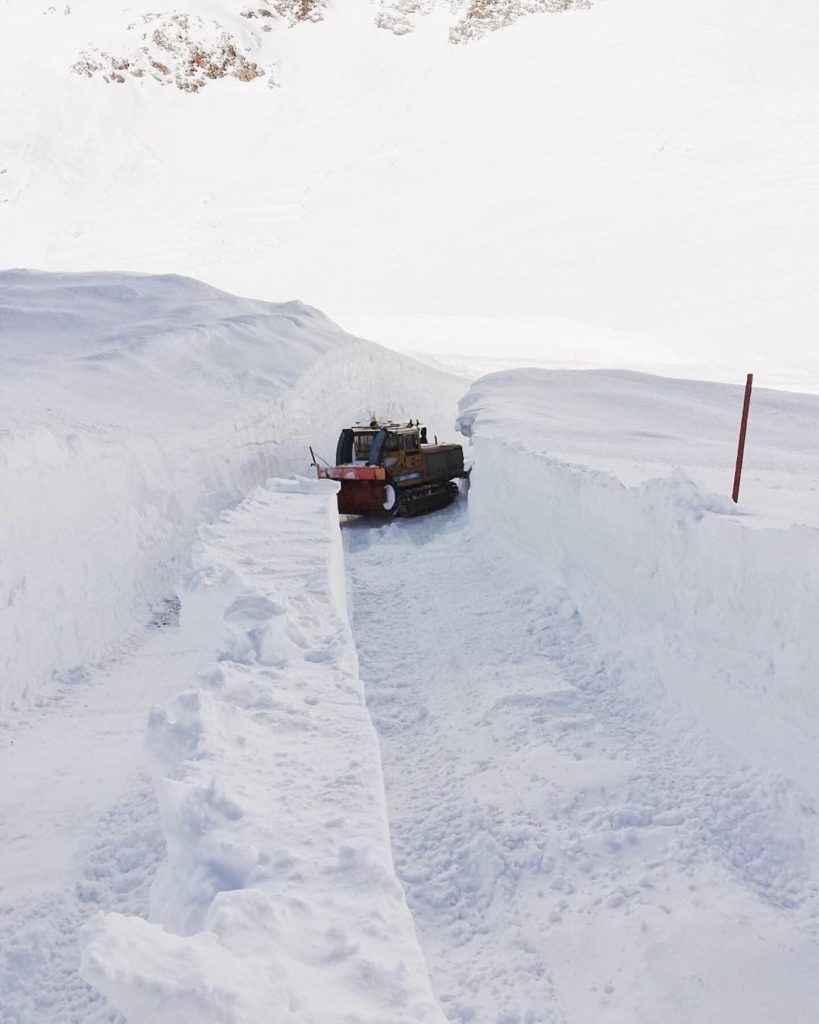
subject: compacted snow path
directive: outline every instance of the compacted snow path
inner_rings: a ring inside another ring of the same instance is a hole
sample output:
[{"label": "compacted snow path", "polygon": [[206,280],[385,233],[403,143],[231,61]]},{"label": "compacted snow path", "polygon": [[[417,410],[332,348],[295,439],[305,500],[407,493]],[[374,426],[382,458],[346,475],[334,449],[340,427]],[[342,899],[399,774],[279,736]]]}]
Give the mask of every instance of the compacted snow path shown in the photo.
[{"label": "compacted snow path", "polygon": [[450,1020],[506,1024],[678,1021],[813,1021],[819,992],[816,816],[811,801],[781,779],[731,762],[702,725],[684,715],[659,686],[638,701],[620,685],[622,666],[601,659],[570,599],[511,568],[490,535],[473,526],[465,503],[421,521],[397,521],[378,528],[350,522],[344,527],[357,645],[370,708],[380,737],[396,865],[416,921],[437,996]]},{"label": "compacted snow path", "polygon": [[0,1019],[6,1024],[95,1024],[120,1019],[78,975],[77,929],[98,910],[147,915],[151,881],[165,850],[153,788],[144,768],[143,746],[147,714],[153,704],[171,699],[184,679],[196,672],[205,656],[184,647],[176,623],[176,606],[169,600],[167,609],[105,664],[80,670],[57,681],[51,692],[39,699],[37,707],[8,715],[0,732],[0,771],[4,780],[0,801],[0,853],[3,865],[0,889]]}]

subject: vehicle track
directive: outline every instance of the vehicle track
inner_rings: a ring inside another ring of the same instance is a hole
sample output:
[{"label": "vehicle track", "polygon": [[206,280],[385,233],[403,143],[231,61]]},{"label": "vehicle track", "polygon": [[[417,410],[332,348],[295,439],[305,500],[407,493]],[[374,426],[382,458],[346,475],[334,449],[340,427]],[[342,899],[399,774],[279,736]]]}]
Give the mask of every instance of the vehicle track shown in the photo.
[{"label": "vehicle track", "polygon": [[[516,572],[490,537],[472,526],[465,502],[424,519],[373,526],[350,520],[344,528],[358,654],[372,716],[380,738],[394,853],[439,1000],[451,1021],[486,1024],[764,1019],[765,1005],[755,994],[787,970],[811,971],[819,961],[815,940],[819,930],[815,819],[803,796],[780,780],[729,762],[698,724],[683,718],[656,679],[640,701],[622,684],[625,671],[651,672],[652,667],[602,661],[568,595],[540,587],[535,575]],[[813,1021],[801,984],[781,1019]]]}]

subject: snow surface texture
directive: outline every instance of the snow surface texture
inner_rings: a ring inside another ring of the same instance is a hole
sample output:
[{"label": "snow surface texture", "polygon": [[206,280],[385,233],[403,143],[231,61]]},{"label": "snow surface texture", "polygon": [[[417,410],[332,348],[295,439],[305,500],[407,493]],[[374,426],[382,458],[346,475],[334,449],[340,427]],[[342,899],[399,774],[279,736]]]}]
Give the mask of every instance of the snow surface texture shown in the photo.
[{"label": "snow surface texture", "polygon": [[[412,3],[415,31],[398,36],[374,26],[377,9],[367,2],[330,4],[319,23],[242,16],[242,5],[206,0],[187,7],[190,39],[168,56],[168,76],[142,55],[146,73],[121,85],[71,71],[84,51],[126,59],[145,44],[160,65],[144,14],[172,15],[160,7],[92,0],[51,7],[9,0],[0,9],[0,92],[15,97],[0,121],[0,266],[184,272],[235,292],[267,299],[304,298],[352,327],[366,316],[368,337],[423,348],[423,315],[439,319],[445,353],[481,316],[485,322],[467,354],[540,359],[638,367],[668,363],[736,382],[750,369],[788,387],[819,388],[813,270],[819,263],[819,195],[814,185],[819,146],[814,117],[819,97],[819,27],[814,0],[601,0],[590,8],[528,17],[468,45],[450,45],[454,16],[438,4]],[[194,95],[159,83],[193,68],[208,83]],[[241,82],[222,34],[265,75]],[[218,81],[205,76],[212,61],[197,54],[201,35],[213,44]],[[572,350],[559,337],[553,317],[574,322]]]},{"label": "snow surface texture", "polygon": [[272,1022],[444,1022],[433,998],[405,899],[393,870],[377,739],[365,704],[347,612],[342,549],[333,483],[273,481],[203,532],[192,573],[182,591],[181,629],[194,643],[210,645],[214,659],[203,689],[185,691],[168,711],[153,712],[147,741],[156,763],[156,784],[168,854],[152,891],[151,923],[115,914],[97,917],[85,929],[82,973],[134,1024],[268,1024]]},{"label": "snow surface texture", "polygon": [[353,591],[354,629],[369,706],[379,733],[396,864],[414,916],[436,994],[451,1022],[563,1024],[711,1024],[815,1021],[819,986],[819,832],[817,646],[819,538],[819,398],[757,390],[753,398],[740,508],[729,501],[742,389],[624,373],[517,371],[478,380],[461,402],[460,422],[475,463],[468,503],[421,522],[344,528]]},{"label": "snow surface texture", "polygon": [[[610,527],[599,516],[593,481],[583,491],[588,507],[575,501],[578,470],[557,470],[533,454],[505,463],[514,451],[482,436],[479,417],[470,502],[425,519],[382,527],[344,526],[353,591],[354,628],[367,699],[380,738],[396,868],[405,888],[438,999],[452,1024],[734,1024],[814,1024],[819,993],[819,870],[816,801],[792,782],[729,751],[719,739],[718,707],[700,717],[679,714],[677,693],[660,685],[652,658],[657,650],[640,644],[645,610],[637,604],[644,560],[622,570],[636,581],[634,591],[618,588],[620,633],[616,650],[597,616],[601,601],[591,590],[602,569],[635,553],[631,534],[639,529],[650,551],[656,540],[646,516],[624,519],[616,502]],[[771,677],[768,728],[786,746],[776,688]],[[688,585],[685,574],[676,582],[657,577],[652,595],[662,608],[667,587]],[[585,526],[590,551],[604,566],[585,558],[576,534]],[[566,530],[566,554],[577,560],[573,572],[561,559],[559,530]],[[731,638],[709,651],[727,663]],[[731,684],[714,672],[708,678],[714,688]],[[524,518],[517,502],[538,501]],[[560,501],[568,506],[564,519],[554,517]]]},{"label": "snow surface texture", "polygon": [[[742,401],[741,389],[612,373],[567,374],[519,371],[482,379],[461,402],[460,423],[472,440],[480,471],[475,478],[473,509],[478,523],[501,523],[514,571],[534,572],[545,584],[567,591],[584,625],[605,653],[616,658],[633,694],[650,703],[659,690],[749,766],[782,776],[782,799],[800,801],[804,792],[806,814],[819,797],[815,757],[819,738],[819,696],[816,684],[819,643],[815,624],[819,619],[819,508],[815,484],[819,459],[819,398],[760,391],[752,399],[744,481],[738,510],[726,497],[733,475],[733,447]],[[748,854],[749,862],[779,855],[761,844]],[[715,471],[718,464],[724,485],[717,495]],[[803,853],[815,857],[816,838]]]},{"label": "snow surface texture", "polygon": [[318,312],[297,302],[279,305],[239,299],[187,278],[116,275],[54,275],[5,271],[0,276],[0,569],[0,706],[74,680],[161,607],[184,566],[199,523],[241,500],[255,485],[272,475],[309,470],[309,445],[331,458],[340,426],[372,416],[426,415],[429,422],[451,423],[461,383],[347,335]]}]

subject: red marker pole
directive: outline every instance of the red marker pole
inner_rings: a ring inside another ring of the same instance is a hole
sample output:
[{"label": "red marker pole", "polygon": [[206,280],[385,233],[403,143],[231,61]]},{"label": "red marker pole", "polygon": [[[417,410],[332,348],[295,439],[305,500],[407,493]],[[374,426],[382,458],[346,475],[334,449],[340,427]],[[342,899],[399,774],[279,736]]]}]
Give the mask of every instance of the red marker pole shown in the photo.
[{"label": "red marker pole", "polygon": [[739,437],[737,457],[732,496],[734,503],[738,503],[741,475],[743,463],[747,426],[753,379],[753,374],[749,373],[747,376],[740,432]]}]

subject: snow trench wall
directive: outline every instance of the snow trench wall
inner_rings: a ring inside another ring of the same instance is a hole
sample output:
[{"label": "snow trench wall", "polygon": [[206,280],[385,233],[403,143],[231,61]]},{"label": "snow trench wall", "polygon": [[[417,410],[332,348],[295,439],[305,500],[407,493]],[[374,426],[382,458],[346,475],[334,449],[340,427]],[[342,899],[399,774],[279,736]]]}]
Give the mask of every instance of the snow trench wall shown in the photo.
[{"label": "snow trench wall", "polygon": [[749,527],[736,517],[730,504],[704,495],[682,474],[629,487],[604,472],[573,466],[493,436],[482,436],[480,422],[469,423],[476,465],[470,495],[470,512],[504,548],[513,570],[566,594],[566,612],[576,611],[610,662],[619,666],[624,683],[652,702],[660,690],[670,695],[678,713],[694,716],[743,759],[781,772],[818,797],[819,783],[812,771],[819,728],[819,629],[819,586],[819,530],[803,526],[778,529]]},{"label": "snow trench wall", "polygon": [[168,854],[152,893],[151,921],[102,914],[84,929],[82,972],[132,1024],[305,1024],[445,1022],[434,1000],[406,901],[393,869],[377,738],[366,707],[347,613],[342,546],[335,503],[336,485],[325,481],[272,481],[202,533],[191,574],[181,588],[181,628],[187,643],[211,648],[213,671],[166,710],[151,713],[148,741]]},{"label": "snow trench wall", "polygon": [[[266,394],[219,393],[221,408],[210,407],[193,385],[178,392],[183,422],[149,434],[141,422],[130,430],[96,421],[93,407],[84,413],[92,422],[67,432],[62,426],[23,424],[0,435],[0,708],[36,696],[54,683],[70,683],[89,663],[103,658],[172,594],[174,583],[185,566],[198,526],[240,500],[269,476],[309,471],[309,444],[332,459],[340,426],[373,414],[401,417],[425,415],[430,423],[451,424],[462,382],[369,344],[349,338],[299,376],[293,386]],[[131,386],[135,402],[139,400],[140,380]],[[36,414],[47,420],[42,406]]]}]

